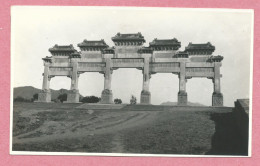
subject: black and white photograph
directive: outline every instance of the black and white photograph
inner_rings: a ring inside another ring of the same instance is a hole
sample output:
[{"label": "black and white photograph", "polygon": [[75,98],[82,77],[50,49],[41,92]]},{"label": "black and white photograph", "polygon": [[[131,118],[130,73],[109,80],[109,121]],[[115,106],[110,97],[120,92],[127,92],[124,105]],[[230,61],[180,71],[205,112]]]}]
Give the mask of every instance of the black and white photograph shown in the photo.
[{"label": "black and white photograph", "polygon": [[209,157],[213,156],[220,157],[251,157],[252,102],[253,25],[254,11],[247,9],[211,9],[126,7],[42,6],[11,6],[11,122],[10,153],[17,155],[69,155],[122,156]]}]

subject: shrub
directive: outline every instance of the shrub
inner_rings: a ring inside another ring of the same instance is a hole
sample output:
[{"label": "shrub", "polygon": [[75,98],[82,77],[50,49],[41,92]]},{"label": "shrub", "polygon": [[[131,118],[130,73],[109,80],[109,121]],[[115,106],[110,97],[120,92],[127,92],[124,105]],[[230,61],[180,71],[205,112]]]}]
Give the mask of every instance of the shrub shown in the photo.
[{"label": "shrub", "polygon": [[61,94],[60,94],[57,99],[61,101],[62,102],[66,101],[67,99],[67,94],[65,93]]},{"label": "shrub", "polygon": [[114,98],[114,103],[117,104],[122,104],[122,100],[117,98],[115,100]]},{"label": "shrub", "polygon": [[38,99],[38,93],[36,93],[32,96],[34,97],[30,100],[34,101],[37,101]]},{"label": "shrub", "polygon": [[101,99],[101,98],[94,96],[85,96],[87,97],[83,97],[81,100],[81,102],[86,103],[98,103]]},{"label": "shrub", "polygon": [[12,101],[17,102],[31,102],[31,100],[24,98],[20,96],[17,97]]}]

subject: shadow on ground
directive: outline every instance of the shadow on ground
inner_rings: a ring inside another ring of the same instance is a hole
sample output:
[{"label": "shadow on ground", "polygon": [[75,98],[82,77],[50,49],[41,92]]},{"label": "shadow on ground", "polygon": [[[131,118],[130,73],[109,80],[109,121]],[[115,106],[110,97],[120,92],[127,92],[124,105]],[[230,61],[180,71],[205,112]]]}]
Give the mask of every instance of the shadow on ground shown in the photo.
[{"label": "shadow on ground", "polygon": [[212,119],[215,123],[215,132],[213,136],[212,137],[212,142],[211,150],[206,153],[208,155],[248,155],[248,122],[246,125],[246,129],[243,133],[237,125],[234,112],[230,112],[228,113],[215,113],[211,115],[211,121]]}]

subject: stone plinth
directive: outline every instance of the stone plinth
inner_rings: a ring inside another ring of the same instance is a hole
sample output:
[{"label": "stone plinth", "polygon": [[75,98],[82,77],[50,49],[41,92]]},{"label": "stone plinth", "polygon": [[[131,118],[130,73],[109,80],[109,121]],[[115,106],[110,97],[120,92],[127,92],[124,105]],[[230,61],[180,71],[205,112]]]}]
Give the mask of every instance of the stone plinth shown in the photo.
[{"label": "stone plinth", "polygon": [[179,91],[178,94],[178,105],[182,106],[186,106],[187,104],[187,93],[184,91]]},{"label": "stone plinth", "polygon": [[77,90],[71,90],[67,95],[67,101],[63,102],[66,103],[79,103],[79,91]]},{"label": "stone plinth", "polygon": [[101,103],[104,104],[113,104],[113,97],[112,90],[110,90],[106,89],[102,91],[101,99]]},{"label": "stone plinth", "polygon": [[212,106],[223,106],[223,97],[222,93],[218,93],[214,92],[212,96]]},{"label": "stone plinth", "polygon": [[148,91],[144,91],[144,89],[141,93],[141,97],[140,104],[151,104],[151,93]]},{"label": "stone plinth", "polygon": [[40,92],[38,95],[38,101],[36,102],[51,102],[51,92],[49,91],[42,91],[44,92]]}]

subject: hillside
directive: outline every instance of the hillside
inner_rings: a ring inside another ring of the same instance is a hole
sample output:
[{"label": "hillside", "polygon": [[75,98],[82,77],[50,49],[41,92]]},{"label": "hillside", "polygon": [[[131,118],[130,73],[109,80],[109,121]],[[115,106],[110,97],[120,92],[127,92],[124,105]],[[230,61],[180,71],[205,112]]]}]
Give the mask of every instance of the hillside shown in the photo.
[{"label": "hillside", "polygon": [[[177,102],[173,102],[167,101],[168,102],[164,102],[159,105],[173,105],[171,106],[177,105]],[[205,105],[198,103],[196,103],[188,102],[188,105],[191,106],[205,106]]]},{"label": "hillside", "polygon": [[[33,95],[37,93],[41,92],[41,89],[38,89],[31,86],[25,86],[23,87],[18,87],[14,88],[13,94],[13,98],[15,98],[19,96],[25,98],[25,99],[29,99],[33,98]],[[52,99],[56,99],[60,94],[67,93],[70,91],[66,89],[54,90],[51,89],[52,97]]]}]

